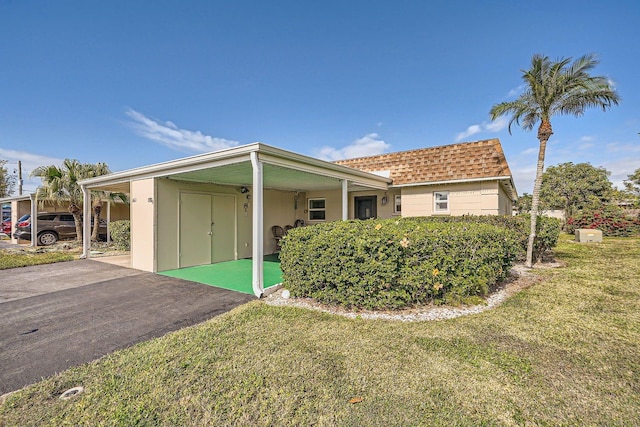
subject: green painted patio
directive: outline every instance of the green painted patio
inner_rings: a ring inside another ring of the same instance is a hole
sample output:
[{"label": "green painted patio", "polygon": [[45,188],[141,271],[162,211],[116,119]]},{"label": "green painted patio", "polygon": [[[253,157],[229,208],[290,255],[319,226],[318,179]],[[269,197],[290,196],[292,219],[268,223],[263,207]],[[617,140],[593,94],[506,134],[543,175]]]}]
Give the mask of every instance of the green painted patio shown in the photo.
[{"label": "green painted patio", "polygon": [[[171,270],[160,272],[158,274],[182,279],[253,295],[252,282],[252,259],[242,259],[237,260]],[[263,266],[264,276],[264,290],[282,282],[282,272],[280,268],[280,261],[277,254],[273,254],[264,256]]]}]

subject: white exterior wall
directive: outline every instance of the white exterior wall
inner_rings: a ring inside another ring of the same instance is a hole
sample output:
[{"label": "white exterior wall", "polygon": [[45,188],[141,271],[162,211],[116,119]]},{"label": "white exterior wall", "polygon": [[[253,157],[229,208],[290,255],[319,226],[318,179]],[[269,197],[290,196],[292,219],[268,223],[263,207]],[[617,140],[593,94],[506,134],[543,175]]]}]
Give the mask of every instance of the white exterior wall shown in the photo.
[{"label": "white exterior wall", "polygon": [[148,179],[132,181],[130,185],[130,193],[131,203],[130,207],[131,219],[131,263],[132,267],[140,270],[152,272],[156,272],[155,251],[156,246],[155,225],[155,211],[154,207],[157,202],[155,195],[155,179]]}]

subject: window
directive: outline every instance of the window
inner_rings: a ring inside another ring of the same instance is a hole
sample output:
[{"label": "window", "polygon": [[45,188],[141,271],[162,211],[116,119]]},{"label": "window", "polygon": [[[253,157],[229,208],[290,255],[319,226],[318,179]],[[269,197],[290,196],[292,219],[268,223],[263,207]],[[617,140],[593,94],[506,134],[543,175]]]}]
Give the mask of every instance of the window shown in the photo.
[{"label": "window", "polygon": [[445,192],[434,192],[434,213],[440,213],[449,212],[449,191]]},{"label": "window", "polygon": [[395,195],[394,198],[394,213],[396,214],[400,214],[401,212],[401,195]]},{"label": "window", "polygon": [[325,199],[308,199],[308,205],[309,221],[324,221],[326,218],[326,203]]}]

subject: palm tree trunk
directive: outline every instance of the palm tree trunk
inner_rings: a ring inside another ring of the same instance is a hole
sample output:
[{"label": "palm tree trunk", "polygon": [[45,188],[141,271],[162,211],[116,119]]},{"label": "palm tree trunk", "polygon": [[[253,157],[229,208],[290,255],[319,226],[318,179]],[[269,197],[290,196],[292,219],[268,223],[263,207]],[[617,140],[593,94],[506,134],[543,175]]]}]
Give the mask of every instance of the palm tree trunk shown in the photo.
[{"label": "palm tree trunk", "polygon": [[527,248],[526,261],[526,267],[531,268],[533,264],[533,251],[536,234],[537,224],[537,219],[539,207],[539,198],[544,166],[544,162],[547,142],[552,133],[551,125],[547,120],[542,120],[538,132],[538,138],[540,142],[536,173],[532,197],[531,212],[531,225]]},{"label": "palm tree trunk", "polygon": [[91,237],[91,241],[97,241],[98,237],[99,225],[102,207],[102,202],[98,200],[98,201],[94,202],[93,207],[93,228]]},{"label": "palm tree trunk", "polygon": [[81,210],[79,206],[74,202],[70,202],[68,210],[73,215],[74,219],[77,237],[76,238],[76,242],[82,243],[83,239],[82,226],[82,221]]}]

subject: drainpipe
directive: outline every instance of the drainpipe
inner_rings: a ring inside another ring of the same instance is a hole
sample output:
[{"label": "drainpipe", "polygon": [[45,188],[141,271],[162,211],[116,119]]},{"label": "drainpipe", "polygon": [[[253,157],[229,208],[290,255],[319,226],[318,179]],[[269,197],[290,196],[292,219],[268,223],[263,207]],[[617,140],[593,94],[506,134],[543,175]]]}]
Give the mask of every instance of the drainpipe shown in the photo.
[{"label": "drainpipe", "polygon": [[31,240],[30,247],[38,247],[37,236],[37,229],[38,225],[37,216],[37,193],[31,193],[30,196],[30,204],[31,226]]},{"label": "drainpipe", "polygon": [[84,186],[81,187],[83,194],[83,226],[82,230],[83,234],[83,253],[81,257],[86,259],[90,259],[91,221],[91,203],[90,190]]},{"label": "drainpipe", "polygon": [[348,220],[348,182],[346,179],[342,180],[342,220],[344,221]]},{"label": "drainpipe", "polygon": [[253,173],[253,194],[252,199],[253,203],[252,216],[252,285],[254,294],[258,297],[262,296],[264,288],[263,266],[264,248],[263,206],[263,171],[262,164],[258,159],[257,152],[250,152],[250,156]]}]

